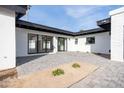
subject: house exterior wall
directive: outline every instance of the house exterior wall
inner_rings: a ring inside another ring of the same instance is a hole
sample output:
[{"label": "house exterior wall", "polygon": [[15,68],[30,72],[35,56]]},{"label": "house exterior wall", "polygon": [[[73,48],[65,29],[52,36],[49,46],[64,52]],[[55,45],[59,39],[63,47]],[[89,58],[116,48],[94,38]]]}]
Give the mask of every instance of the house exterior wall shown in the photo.
[{"label": "house exterior wall", "polygon": [[1,31],[0,38],[0,70],[8,69],[11,68],[15,67],[16,63],[15,56],[16,56],[15,51],[15,12],[7,9],[3,8],[0,7],[0,33]]},{"label": "house exterior wall", "polygon": [[[76,51],[88,52],[93,53],[97,53],[110,54],[109,52],[110,50],[110,37],[109,32],[106,32],[102,33],[92,34],[86,35],[75,37],[78,38],[78,44],[76,45],[75,46]],[[86,44],[86,38],[89,37],[95,37],[95,44]]]},{"label": "house exterior wall", "polygon": [[67,47],[68,45],[68,49],[66,50],[71,51],[76,51],[75,42],[75,38],[73,38],[75,37],[68,39],[67,43],[68,41]]},{"label": "house exterior wall", "polygon": [[[16,55],[17,57],[26,56],[38,55],[45,54],[45,53],[30,54],[28,54],[28,33],[37,34],[42,35],[53,36],[53,52],[50,53],[56,53],[58,50],[58,43],[57,45],[58,40],[57,42],[58,37],[63,37],[67,38],[67,43],[69,39],[73,37],[64,35],[58,34],[56,34],[44,32],[37,31],[31,30],[20,28],[16,28]],[[68,46],[67,49],[69,49]]]},{"label": "house exterior wall", "polygon": [[[58,52],[58,40],[57,42],[58,37],[63,37],[67,38],[67,51],[74,51],[89,52],[100,53],[109,54],[110,46],[110,37],[109,32],[99,33],[98,34],[86,35],[75,37],[63,35],[55,34],[44,32],[36,31],[20,28],[16,28],[16,55],[17,57],[24,56],[29,56],[42,54],[44,53],[32,54],[28,54],[28,33],[43,35],[53,36],[53,52],[50,53],[54,53]],[[86,41],[86,37],[93,37],[91,36],[95,36],[95,44],[88,44],[87,46]],[[78,38],[78,44],[75,44],[75,39]]]},{"label": "house exterior wall", "polygon": [[124,20],[123,22],[124,18],[124,7],[122,8],[121,8],[114,10],[110,12],[111,18],[111,60],[118,61],[122,61],[123,63],[124,59]]}]

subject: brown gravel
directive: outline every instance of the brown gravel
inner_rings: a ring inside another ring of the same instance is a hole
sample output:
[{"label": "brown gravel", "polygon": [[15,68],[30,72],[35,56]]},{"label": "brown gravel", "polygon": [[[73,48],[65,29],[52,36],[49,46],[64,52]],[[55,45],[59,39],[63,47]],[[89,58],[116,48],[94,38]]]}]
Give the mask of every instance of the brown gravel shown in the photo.
[{"label": "brown gravel", "polygon": [[[27,87],[32,88],[30,87],[37,88],[61,88],[68,87],[79,81],[84,78],[90,74],[98,68],[99,67],[88,63],[78,62],[70,62],[72,63],[67,63],[54,68],[45,69],[41,71],[20,77],[18,79],[14,79],[10,81],[9,80],[8,87],[25,87],[23,88]],[[52,71],[56,69],[57,68],[63,69],[65,73],[64,74],[64,75],[57,76],[53,76],[52,73]],[[80,68],[73,68],[72,65],[73,63],[77,63],[80,64]]]}]

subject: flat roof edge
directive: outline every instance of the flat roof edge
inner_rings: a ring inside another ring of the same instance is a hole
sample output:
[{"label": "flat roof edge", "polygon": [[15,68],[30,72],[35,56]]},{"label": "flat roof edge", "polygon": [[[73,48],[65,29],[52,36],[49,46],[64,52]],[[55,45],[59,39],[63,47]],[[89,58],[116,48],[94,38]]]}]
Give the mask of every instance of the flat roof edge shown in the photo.
[{"label": "flat roof edge", "polygon": [[124,12],[124,7],[121,7],[121,8],[110,11],[109,14],[111,16],[122,13]]},{"label": "flat roof edge", "polygon": [[2,7],[8,9],[9,9],[18,13],[20,13],[25,14],[26,12],[26,8],[20,7],[22,6],[14,5],[0,5],[0,7]]},{"label": "flat roof edge", "polygon": [[96,28],[87,30],[83,32],[84,31],[80,32],[73,32],[60,29],[46,26],[42,25],[29,22],[24,21],[22,20],[18,20],[16,24],[16,27],[28,29],[39,31],[43,31],[43,28],[45,32],[54,33],[66,35],[71,36],[76,36],[90,34],[99,33],[106,32],[108,31],[102,28]]},{"label": "flat roof edge", "polygon": [[46,30],[44,31],[52,33],[57,33],[71,36],[74,36],[74,32],[68,31],[61,29],[53,27],[43,25],[39,24],[26,21],[22,20],[17,20],[16,23],[16,27],[28,29],[40,31]]}]

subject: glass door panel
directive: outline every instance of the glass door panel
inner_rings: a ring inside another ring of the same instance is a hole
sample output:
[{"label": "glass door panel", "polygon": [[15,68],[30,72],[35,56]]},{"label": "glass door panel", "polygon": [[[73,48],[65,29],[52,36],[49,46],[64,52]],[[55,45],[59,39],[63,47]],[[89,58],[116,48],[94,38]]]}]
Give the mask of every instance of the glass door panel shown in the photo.
[{"label": "glass door panel", "polygon": [[49,36],[47,36],[46,46],[47,52],[52,52],[53,50],[53,37]]},{"label": "glass door panel", "polygon": [[28,53],[36,53],[37,51],[37,35],[35,34],[28,34]]},{"label": "glass door panel", "polygon": [[42,36],[40,35],[38,35],[38,51],[39,53],[44,51],[41,50],[43,49],[42,42]]},{"label": "glass door panel", "polygon": [[67,48],[66,42],[67,44],[67,39],[66,38],[58,37],[58,51],[66,51],[66,46]]}]

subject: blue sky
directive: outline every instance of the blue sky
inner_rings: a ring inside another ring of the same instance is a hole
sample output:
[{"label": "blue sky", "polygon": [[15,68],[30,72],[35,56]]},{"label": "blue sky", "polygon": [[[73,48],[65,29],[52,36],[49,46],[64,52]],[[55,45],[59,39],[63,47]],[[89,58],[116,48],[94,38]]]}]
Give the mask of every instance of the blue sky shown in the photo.
[{"label": "blue sky", "polygon": [[71,5],[67,6],[53,5],[35,5],[37,6],[32,6],[26,16],[25,16],[20,19],[24,20],[40,24],[45,25],[62,29],[74,32],[80,31],[81,30],[85,30],[95,28],[97,27],[96,22],[96,21],[109,17],[109,11],[116,9],[123,6],[119,5],[88,5]]}]

